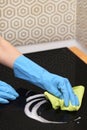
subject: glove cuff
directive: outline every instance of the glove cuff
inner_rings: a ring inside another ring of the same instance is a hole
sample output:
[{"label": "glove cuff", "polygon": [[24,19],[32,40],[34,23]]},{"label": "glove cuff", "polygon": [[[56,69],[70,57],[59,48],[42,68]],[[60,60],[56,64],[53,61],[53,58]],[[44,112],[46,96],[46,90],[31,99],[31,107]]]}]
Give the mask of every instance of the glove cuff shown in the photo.
[{"label": "glove cuff", "polygon": [[46,70],[42,67],[37,64],[28,58],[23,55],[22,55],[18,57],[15,61],[13,65],[13,69],[15,77],[17,77],[28,81],[29,82],[33,83],[33,84],[38,86],[42,88],[43,88],[42,85],[42,80],[44,79],[40,78],[44,75],[43,74]]}]

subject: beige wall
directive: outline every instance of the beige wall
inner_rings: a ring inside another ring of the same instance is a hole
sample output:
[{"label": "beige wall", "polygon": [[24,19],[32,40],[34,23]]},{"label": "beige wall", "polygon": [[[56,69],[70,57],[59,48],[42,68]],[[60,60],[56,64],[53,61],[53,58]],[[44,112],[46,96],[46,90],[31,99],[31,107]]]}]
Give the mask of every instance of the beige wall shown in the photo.
[{"label": "beige wall", "polygon": [[80,44],[86,47],[87,47],[87,0],[77,0],[77,20],[76,29],[77,27],[76,31],[76,35],[77,39],[79,42],[80,43],[82,43]]},{"label": "beige wall", "polygon": [[76,34],[76,0],[0,0],[0,35],[2,35],[6,40],[10,41],[13,45],[18,46],[29,44],[33,44],[46,42],[53,41],[59,41],[63,40],[74,39]]}]

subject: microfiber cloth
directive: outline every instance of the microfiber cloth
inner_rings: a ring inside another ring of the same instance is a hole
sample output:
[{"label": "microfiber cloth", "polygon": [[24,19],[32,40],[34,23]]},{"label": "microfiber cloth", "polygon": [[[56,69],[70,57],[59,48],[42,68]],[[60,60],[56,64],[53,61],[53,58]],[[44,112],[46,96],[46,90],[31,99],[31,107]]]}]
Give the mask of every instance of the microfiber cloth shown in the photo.
[{"label": "microfiber cloth", "polygon": [[82,99],[84,94],[85,87],[81,85],[79,86],[77,86],[73,87],[73,90],[76,95],[77,95],[79,102],[79,106],[74,106],[70,103],[72,102],[69,102],[69,106],[67,108],[64,104],[64,100],[54,96],[54,95],[51,94],[46,91],[45,93],[44,91],[44,94],[47,100],[48,99],[51,103],[54,110],[55,108],[55,110],[59,108],[62,110],[73,111],[78,111],[80,108],[82,103]]}]

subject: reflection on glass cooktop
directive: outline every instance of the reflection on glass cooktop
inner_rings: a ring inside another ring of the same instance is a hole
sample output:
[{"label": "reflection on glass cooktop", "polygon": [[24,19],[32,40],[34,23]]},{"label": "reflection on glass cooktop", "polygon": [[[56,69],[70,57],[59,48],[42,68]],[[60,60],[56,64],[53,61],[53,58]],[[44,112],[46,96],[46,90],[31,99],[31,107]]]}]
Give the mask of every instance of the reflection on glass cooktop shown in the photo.
[{"label": "reflection on glass cooktop", "polygon": [[15,78],[12,70],[2,65],[0,65],[0,80],[2,80],[10,84],[19,92],[20,96],[17,100],[13,101],[12,101],[7,105],[0,105],[0,129],[3,130],[29,130],[27,129],[34,130],[60,130],[64,130],[62,129],[69,130],[67,129],[74,130],[82,130],[84,125],[84,130],[87,129],[87,113],[87,99],[86,101],[87,94],[86,90],[87,84],[87,65],[82,61],[67,48],[62,48],[60,49],[56,49],[47,51],[39,52],[28,54],[26,54],[26,56],[45,68],[49,71],[68,78],[73,86],[81,85],[85,86],[85,93],[83,99],[82,106],[78,112],[71,112],[56,110],[56,111],[52,109],[50,102],[46,100],[43,94],[44,91],[41,89],[23,80]]}]

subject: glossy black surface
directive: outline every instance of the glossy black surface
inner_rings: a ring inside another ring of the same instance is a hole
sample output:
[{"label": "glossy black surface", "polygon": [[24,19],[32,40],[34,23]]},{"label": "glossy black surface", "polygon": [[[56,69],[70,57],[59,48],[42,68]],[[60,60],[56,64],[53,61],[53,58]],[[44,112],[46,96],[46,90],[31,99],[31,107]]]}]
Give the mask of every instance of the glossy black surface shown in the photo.
[{"label": "glossy black surface", "polygon": [[[11,102],[10,104],[6,105],[0,105],[0,130],[84,130],[82,129],[86,130],[87,128],[87,83],[87,65],[76,56],[70,51],[66,48],[61,48],[63,49],[56,49],[48,51],[39,52],[35,53],[27,54],[25,55],[30,58],[34,61],[48,70],[53,73],[69,78],[70,82],[71,82],[72,86],[80,85],[84,85],[85,87],[85,92],[83,100],[81,109],[77,112],[64,112],[59,110],[57,111],[52,110],[51,106],[49,102],[41,106],[38,110],[38,114],[41,116],[54,121],[54,120],[59,121],[66,121],[69,123],[65,124],[48,124],[42,123],[32,119],[28,118],[24,113],[24,108],[26,103],[25,100],[27,98],[25,95],[27,91],[31,90],[31,92],[26,96],[30,96],[33,94],[43,93],[43,90],[27,82],[20,79],[15,78],[13,74],[12,70],[4,66],[0,65],[0,80],[2,80],[10,84],[19,92],[20,96],[17,100]],[[73,120],[79,117],[81,117],[81,119],[76,121]]]}]

